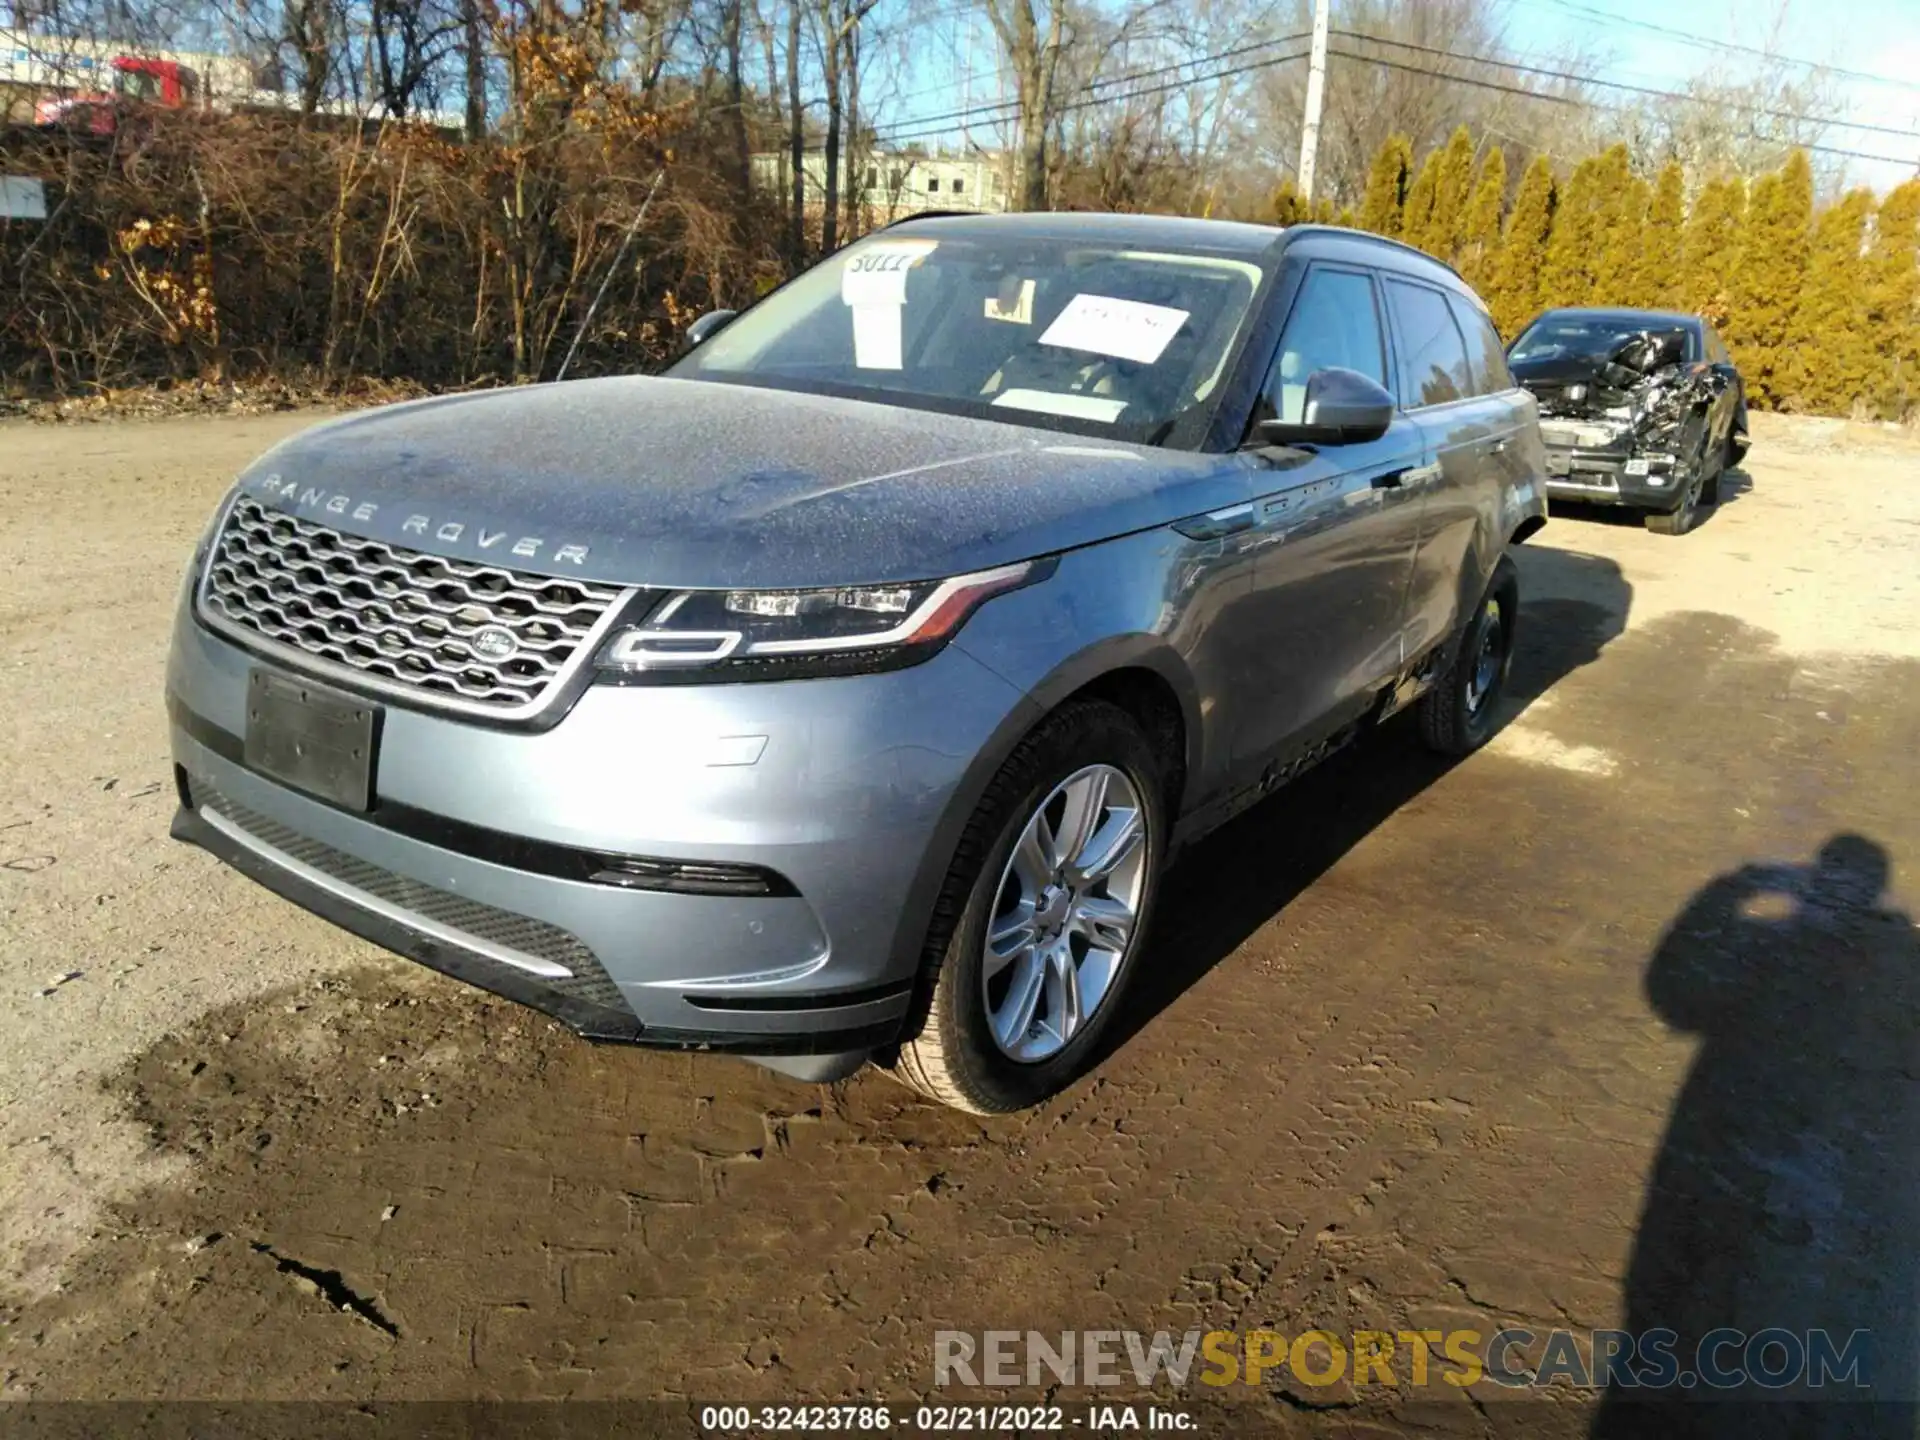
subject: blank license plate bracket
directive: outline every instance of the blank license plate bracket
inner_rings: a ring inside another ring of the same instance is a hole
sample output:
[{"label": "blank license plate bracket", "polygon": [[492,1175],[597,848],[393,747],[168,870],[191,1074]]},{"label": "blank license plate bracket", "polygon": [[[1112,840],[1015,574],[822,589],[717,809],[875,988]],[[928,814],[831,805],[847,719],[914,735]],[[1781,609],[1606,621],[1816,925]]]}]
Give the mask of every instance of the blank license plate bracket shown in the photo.
[{"label": "blank license plate bracket", "polygon": [[365,700],[300,679],[257,668],[249,673],[243,763],[249,768],[332,804],[363,812],[371,807],[376,755],[382,708]]}]

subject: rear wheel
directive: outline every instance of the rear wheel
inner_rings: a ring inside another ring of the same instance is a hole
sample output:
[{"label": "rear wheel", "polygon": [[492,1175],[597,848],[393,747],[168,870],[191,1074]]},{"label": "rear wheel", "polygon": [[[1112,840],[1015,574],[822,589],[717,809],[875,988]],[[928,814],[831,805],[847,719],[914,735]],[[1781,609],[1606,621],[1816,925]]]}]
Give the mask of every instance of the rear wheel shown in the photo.
[{"label": "rear wheel", "polygon": [[1519,599],[1517,571],[1509,557],[1501,556],[1491,582],[1446,667],[1419,704],[1419,721],[1423,739],[1433,751],[1461,757],[1480,747],[1493,733],[1496,711],[1509,672],[1517,630]]},{"label": "rear wheel", "polygon": [[892,1064],[894,1075],[935,1100],[978,1114],[1006,1113],[1040,1103],[1076,1078],[1117,1011],[1151,912],[1167,827],[1159,758],[1129,714],[1108,702],[1070,702],[1027,737],[993,780],[962,837],[930,930],[922,1018]]}]

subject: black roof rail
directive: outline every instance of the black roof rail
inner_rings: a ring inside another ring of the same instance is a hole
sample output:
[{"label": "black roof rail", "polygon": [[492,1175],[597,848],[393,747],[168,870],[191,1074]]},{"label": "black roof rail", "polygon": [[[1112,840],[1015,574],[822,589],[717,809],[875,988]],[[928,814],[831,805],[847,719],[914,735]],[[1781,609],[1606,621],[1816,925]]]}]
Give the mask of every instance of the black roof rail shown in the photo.
[{"label": "black roof rail", "polygon": [[955,209],[929,209],[900,216],[887,222],[878,228],[883,230],[916,220],[946,218],[976,218],[984,214],[995,213],[971,210]]},{"label": "black roof rail", "polygon": [[1399,249],[1421,257],[1465,282],[1454,266],[1400,240],[1355,228],[1323,223],[1309,223],[1284,226],[1284,233],[1290,236],[1304,232],[1333,235],[1344,238],[1356,238]]}]

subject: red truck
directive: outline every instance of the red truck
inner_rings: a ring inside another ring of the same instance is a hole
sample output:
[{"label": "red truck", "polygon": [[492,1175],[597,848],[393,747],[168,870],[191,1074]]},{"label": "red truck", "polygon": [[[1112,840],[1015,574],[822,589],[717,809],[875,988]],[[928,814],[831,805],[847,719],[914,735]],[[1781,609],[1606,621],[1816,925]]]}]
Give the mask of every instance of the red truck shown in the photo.
[{"label": "red truck", "polygon": [[125,55],[112,58],[113,92],[91,91],[47,96],[35,104],[34,123],[39,126],[65,128],[98,135],[110,135],[116,130],[122,112],[133,107],[177,109],[196,104],[199,88],[193,70],[173,61]]}]

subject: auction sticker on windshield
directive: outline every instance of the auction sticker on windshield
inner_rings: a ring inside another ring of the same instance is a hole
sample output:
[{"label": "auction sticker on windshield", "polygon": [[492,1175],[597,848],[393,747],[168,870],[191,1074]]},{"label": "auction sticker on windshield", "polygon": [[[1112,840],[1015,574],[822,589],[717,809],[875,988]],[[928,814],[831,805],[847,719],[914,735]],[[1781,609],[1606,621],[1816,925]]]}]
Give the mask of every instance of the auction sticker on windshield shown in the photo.
[{"label": "auction sticker on windshield", "polygon": [[1157,361],[1189,317],[1189,311],[1118,298],[1082,293],[1075,296],[1040,337],[1041,343],[1150,364]]},{"label": "auction sticker on windshield", "polygon": [[865,247],[847,262],[841,274],[841,299],[852,311],[856,367],[863,369],[902,369],[902,309],[905,303],[907,274],[938,247],[933,240],[903,240],[873,244]]}]

